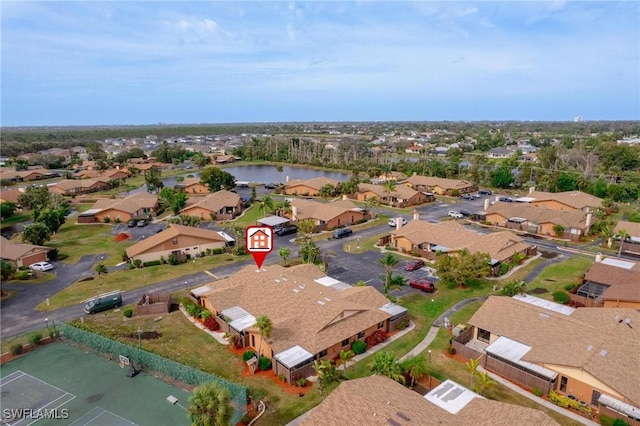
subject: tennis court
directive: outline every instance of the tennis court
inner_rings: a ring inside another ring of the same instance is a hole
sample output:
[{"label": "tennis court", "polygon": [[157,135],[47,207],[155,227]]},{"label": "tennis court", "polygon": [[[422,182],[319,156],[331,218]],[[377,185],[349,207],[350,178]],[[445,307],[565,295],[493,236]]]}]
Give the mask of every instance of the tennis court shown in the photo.
[{"label": "tennis court", "polygon": [[[2,407],[2,425],[13,426],[45,425],[96,426],[157,425],[190,425],[183,407],[187,405],[190,393],[142,372],[133,378],[127,377],[127,369],[92,352],[88,352],[63,342],[57,342],[42,347],[2,366],[0,384]],[[178,404],[173,404],[166,399],[171,395],[178,400]]]}]

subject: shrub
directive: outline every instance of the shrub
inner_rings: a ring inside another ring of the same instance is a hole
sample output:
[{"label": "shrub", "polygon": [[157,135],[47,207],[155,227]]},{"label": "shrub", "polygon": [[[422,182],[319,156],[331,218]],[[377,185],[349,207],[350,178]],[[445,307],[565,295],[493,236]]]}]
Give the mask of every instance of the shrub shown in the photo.
[{"label": "shrub", "polygon": [[133,264],[135,268],[141,268],[142,266],[142,261],[139,259],[135,259],[134,261],[133,259]]},{"label": "shrub", "polygon": [[218,255],[224,253],[224,248],[216,248],[211,250],[213,255]]},{"label": "shrub", "polygon": [[247,361],[255,356],[255,351],[251,350],[250,350],[243,352],[242,358],[244,362],[248,362]]},{"label": "shrub", "polygon": [[566,304],[569,302],[570,298],[568,294],[564,291],[555,291],[552,296],[555,302],[562,304]]},{"label": "shrub", "polygon": [[121,222],[120,218],[118,216],[114,221],[115,224],[120,224]]},{"label": "shrub", "polygon": [[160,260],[157,260],[153,261],[149,261],[142,263],[142,266],[145,267],[153,266],[157,266],[162,264],[162,261]]},{"label": "shrub", "polygon": [[499,275],[504,275],[509,269],[509,265],[506,263],[501,263],[499,273]]},{"label": "shrub", "polygon": [[212,255],[213,250],[211,248],[207,248],[206,251],[206,255],[208,256]]},{"label": "shrub", "polygon": [[543,393],[541,389],[538,388],[534,388],[533,390],[533,394],[539,397],[542,397]]},{"label": "shrub", "polygon": [[22,271],[19,271],[14,274],[14,278],[18,280],[28,280],[30,275],[30,271],[26,270]]},{"label": "shrub", "polygon": [[59,253],[58,249],[54,249],[56,248],[52,249],[47,252],[47,256],[49,260],[54,261],[58,259]]},{"label": "shrub", "polygon": [[218,331],[220,327],[216,320],[211,316],[210,316],[204,319],[204,325],[208,330],[213,331]]},{"label": "shrub", "polygon": [[283,382],[286,382],[286,376],[285,378],[284,374],[278,374],[278,379]]},{"label": "shrub", "polygon": [[175,254],[170,254],[168,258],[168,263],[172,265],[176,265],[179,263],[178,258]]},{"label": "shrub", "polygon": [[129,258],[126,252],[126,250],[124,250],[121,255],[121,259],[124,263],[125,262],[129,261]]},{"label": "shrub", "polygon": [[299,387],[303,387],[306,385],[307,381],[308,380],[304,377],[301,377],[295,380],[295,385]]},{"label": "shrub", "polygon": [[357,340],[353,342],[351,346],[351,350],[357,355],[361,354],[365,352],[367,347],[366,342],[365,342],[361,340]]},{"label": "shrub", "polygon": [[54,338],[55,334],[53,330],[49,330],[48,334],[49,338]]},{"label": "shrub", "polygon": [[451,355],[455,355],[456,353],[456,352],[455,348],[451,347],[448,347],[448,353]]},{"label": "shrub", "polygon": [[400,330],[407,328],[410,324],[410,321],[407,315],[397,324],[397,329]]},{"label": "shrub", "polygon": [[258,365],[259,369],[263,371],[268,371],[270,368],[271,370],[271,361],[269,358],[265,357],[260,357],[258,361]]},{"label": "shrub", "polygon": [[395,247],[388,245],[386,247],[385,245],[385,250],[388,251],[397,251],[397,249]]},{"label": "shrub", "polygon": [[21,343],[17,343],[11,346],[11,354],[14,355],[19,355],[23,353],[23,346]]},{"label": "shrub", "polygon": [[110,219],[109,217],[105,217],[104,219],[104,223],[108,224],[109,222],[110,224]]},{"label": "shrub", "polygon": [[30,343],[35,345],[39,344],[42,339],[42,334],[35,332],[29,335],[28,339]]},{"label": "shrub", "polygon": [[568,292],[572,290],[575,286],[575,284],[568,284],[564,286],[564,290]]},{"label": "shrub", "polygon": [[123,311],[123,315],[127,318],[131,318],[133,316],[133,312],[132,309],[128,308]]}]

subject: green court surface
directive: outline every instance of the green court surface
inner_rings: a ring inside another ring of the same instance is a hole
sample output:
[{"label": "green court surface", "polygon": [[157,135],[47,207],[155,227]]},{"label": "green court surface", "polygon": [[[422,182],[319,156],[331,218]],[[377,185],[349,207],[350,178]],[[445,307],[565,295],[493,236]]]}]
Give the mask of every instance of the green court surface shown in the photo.
[{"label": "green court surface", "polygon": [[[36,426],[52,425],[57,426],[68,425],[77,426],[166,425],[177,426],[190,424],[183,407],[187,406],[191,393],[164,382],[143,372],[132,378],[127,377],[127,367],[121,368],[117,362],[111,362],[92,352],[87,352],[66,343],[57,342],[42,347],[2,366],[0,376],[2,426],[26,426],[32,424]],[[171,395],[178,399],[174,405],[166,399]],[[23,412],[18,409],[31,410]]]}]

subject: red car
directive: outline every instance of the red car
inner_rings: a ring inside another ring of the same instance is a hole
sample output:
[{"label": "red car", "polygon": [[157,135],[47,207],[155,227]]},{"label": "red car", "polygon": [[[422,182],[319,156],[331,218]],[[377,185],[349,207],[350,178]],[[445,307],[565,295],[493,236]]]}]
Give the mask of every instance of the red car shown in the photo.
[{"label": "red car", "polygon": [[434,292],[435,290],[435,284],[427,280],[419,279],[417,280],[410,280],[410,286],[417,289],[430,293]]},{"label": "red car", "polygon": [[407,264],[405,267],[405,271],[415,271],[425,266],[424,262],[421,260],[417,260]]}]

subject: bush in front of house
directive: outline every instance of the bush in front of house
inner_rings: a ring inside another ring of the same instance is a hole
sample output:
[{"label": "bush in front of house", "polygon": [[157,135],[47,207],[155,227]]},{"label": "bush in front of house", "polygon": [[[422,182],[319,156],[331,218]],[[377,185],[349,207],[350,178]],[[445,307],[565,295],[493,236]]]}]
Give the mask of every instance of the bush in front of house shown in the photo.
[{"label": "bush in front of house", "polygon": [[19,355],[23,353],[23,346],[21,343],[17,343],[11,346],[11,354],[14,355]]},{"label": "bush in front of house", "polygon": [[269,358],[265,357],[260,357],[258,361],[258,365],[259,369],[263,371],[267,371],[271,369],[271,361]]},{"label": "bush in front of house", "polygon": [[38,345],[42,339],[43,335],[37,332],[34,332],[29,335],[28,339],[31,344]]},{"label": "bush in front of house", "polygon": [[539,397],[542,397],[543,393],[541,389],[538,388],[534,388],[533,390],[533,394]]},{"label": "bush in front of house", "polygon": [[30,275],[30,271],[28,270],[20,270],[22,271],[18,271],[14,274],[14,278],[18,280],[28,280]]},{"label": "bush in front of house", "polygon": [[555,302],[558,303],[562,304],[566,304],[569,302],[570,298],[568,294],[564,291],[555,291],[552,296]]},{"label": "bush in front of house", "polygon": [[247,361],[255,356],[255,351],[250,350],[243,352],[242,358],[244,362],[248,362]]},{"label": "bush in front of house", "polygon": [[215,255],[223,254],[225,251],[225,249],[223,248],[216,248],[212,249],[212,254]]},{"label": "bush in front of house", "polygon": [[211,331],[218,331],[220,327],[214,317],[210,316],[206,318],[205,318],[203,323],[206,328]]},{"label": "bush in front of house", "polygon": [[152,261],[149,261],[142,263],[142,266],[145,267],[153,266],[157,266],[162,264],[162,261],[160,260],[156,260]]},{"label": "bush in front of house", "polygon": [[123,311],[123,315],[127,318],[131,318],[133,316],[133,312],[132,309],[126,309]]},{"label": "bush in front of house", "polygon": [[364,353],[366,350],[367,345],[365,341],[357,340],[352,343],[351,350],[357,355]]}]

